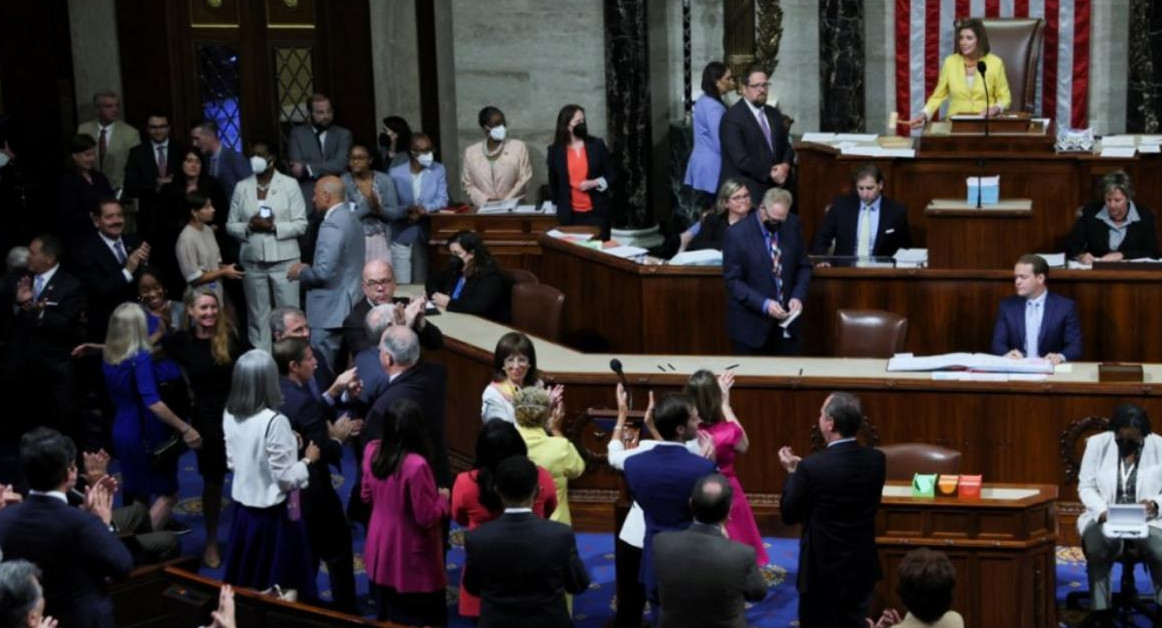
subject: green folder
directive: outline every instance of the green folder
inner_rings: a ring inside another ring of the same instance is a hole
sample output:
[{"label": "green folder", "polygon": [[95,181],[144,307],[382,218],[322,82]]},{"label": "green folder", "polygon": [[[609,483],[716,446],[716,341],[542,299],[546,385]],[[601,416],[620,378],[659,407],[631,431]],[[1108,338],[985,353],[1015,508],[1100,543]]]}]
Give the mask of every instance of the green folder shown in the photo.
[{"label": "green folder", "polygon": [[924,474],[916,473],[913,478],[912,485],[912,496],[916,497],[935,498],[935,488],[938,476],[935,474]]}]

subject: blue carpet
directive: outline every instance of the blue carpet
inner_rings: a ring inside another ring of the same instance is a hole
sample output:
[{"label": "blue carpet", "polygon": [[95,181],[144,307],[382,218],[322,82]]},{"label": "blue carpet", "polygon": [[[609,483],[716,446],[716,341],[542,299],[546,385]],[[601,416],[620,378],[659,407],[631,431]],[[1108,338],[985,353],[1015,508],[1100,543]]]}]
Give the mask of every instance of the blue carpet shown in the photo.
[{"label": "blue carpet", "polygon": [[[770,587],[767,597],[761,602],[748,605],[747,618],[749,625],[767,628],[797,627],[797,593],[794,586],[798,549],[797,539],[766,538],[765,542],[772,562],[764,574]],[[592,580],[589,591],[574,598],[574,617],[577,628],[597,628],[605,625],[614,615],[614,568],[613,535],[600,533],[579,533],[577,537],[578,549]],[[180,496],[176,517],[193,527],[193,532],[181,538],[184,553],[200,555],[205,539],[200,495],[202,486],[193,454],[188,452],[179,463]],[[1057,547],[1057,594],[1060,626],[1080,626],[1085,616],[1085,611],[1064,610],[1064,598],[1069,592],[1086,589],[1085,566],[1080,547]],[[457,614],[458,584],[464,559],[462,530],[453,525],[452,548],[447,557],[449,626],[455,628],[471,628],[472,623]],[[357,525],[354,540],[357,589],[361,598],[367,595],[368,582],[363,569],[362,554],[365,531]],[[333,482],[345,503],[350,490],[349,479],[354,477],[354,460],[348,448],[343,461],[343,475],[333,475]],[[218,536],[224,545],[227,541],[234,511],[229,498],[229,478],[225,488],[224,508]],[[1138,591],[1149,591],[1151,586],[1144,568],[1140,566],[1135,573]],[[320,573],[318,587],[325,599],[330,599],[330,584],[325,571]],[[211,578],[222,579],[222,569],[212,570],[203,566],[200,573]],[[1120,580],[1120,565],[1112,576],[1115,587]]]}]

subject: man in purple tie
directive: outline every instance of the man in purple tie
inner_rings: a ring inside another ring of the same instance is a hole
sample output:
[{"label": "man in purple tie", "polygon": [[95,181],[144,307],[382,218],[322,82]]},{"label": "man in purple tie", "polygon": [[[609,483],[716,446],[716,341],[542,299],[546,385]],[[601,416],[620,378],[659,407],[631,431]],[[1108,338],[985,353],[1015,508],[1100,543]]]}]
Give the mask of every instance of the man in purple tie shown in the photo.
[{"label": "man in purple tie", "polygon": [[722,150],[722,165],[719,185],[730,177],[744,180],[753,199],[761,199],[767,190],[773,187],[787,188],[791,177],[791,165],[794,160],[794,154],[780,110],[766,104],[770,86],[767,73],[761,66],[755,65],[748,68],[744,74],[743,97],[725,113],[720,124],[720,138]]}]

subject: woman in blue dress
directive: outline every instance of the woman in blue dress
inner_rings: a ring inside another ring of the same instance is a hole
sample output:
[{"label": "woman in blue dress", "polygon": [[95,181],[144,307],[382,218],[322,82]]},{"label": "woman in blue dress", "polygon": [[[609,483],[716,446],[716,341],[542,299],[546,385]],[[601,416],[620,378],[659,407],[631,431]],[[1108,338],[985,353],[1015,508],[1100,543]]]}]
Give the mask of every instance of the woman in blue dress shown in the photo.
[{"label": "woman in blue dress", "polygon": [[727,109],[721,97],[734,88],[735,84],[731,71],[722,62],[712,61],[704,68],[701,84],[702,94],[694,104],[693,123],[694,147],[688,162],[684,182],[698,194],[698,207],[704,210],[712,206],[719,187],[722,160],[719,130],[721,120]]},{"label": "woman in blue dress", "polygon": [[154,530],[164,529],[177,499],[177,481],[176,458],[164,468],[154,468],[150,462],[150,451],[168,440],[174,432],[178,432],[189,447],[196,448],[201,445],[201,438],[197,431],[173,413],[159,395],[144,311],[139,304],[125,303],[116,308],[111,317],[103,349],[103,370],[110,398],[115,408],[113,431],[114,453],[121,465],[124,500],[148,500],[157,496],[150,508],[151,523]]}]

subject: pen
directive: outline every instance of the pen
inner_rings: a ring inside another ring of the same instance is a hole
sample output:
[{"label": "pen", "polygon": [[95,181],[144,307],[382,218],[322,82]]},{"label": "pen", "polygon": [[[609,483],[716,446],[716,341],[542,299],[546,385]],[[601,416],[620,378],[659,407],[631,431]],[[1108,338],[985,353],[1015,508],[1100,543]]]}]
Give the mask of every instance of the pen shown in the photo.
[{"label": "pen", "polygon": [[803,372],[803,370],[801,367],[799,370],[799,377],[801,377]]},{"label": "pen", "polygon": [[671,371],[676,371],[676,369],[672,364],[668,363],[667,362],[667,367],[668,365]]},{"label": "pen", "polygon": [[724,370],[731,370],[736,368],[740,365],[736,363],[736,364],[731,365],[726,367]]},{"label": "pen", "polygon": [[664,373],[666,372],[666,370],[660,363],[659,365],[658,363],[657,368]]}]

